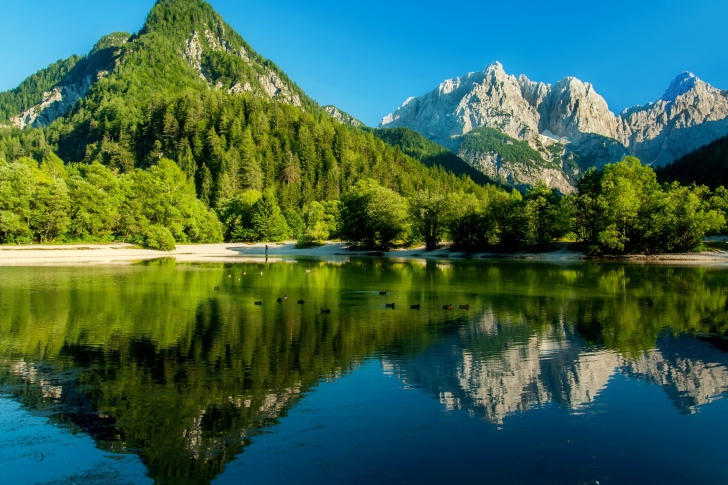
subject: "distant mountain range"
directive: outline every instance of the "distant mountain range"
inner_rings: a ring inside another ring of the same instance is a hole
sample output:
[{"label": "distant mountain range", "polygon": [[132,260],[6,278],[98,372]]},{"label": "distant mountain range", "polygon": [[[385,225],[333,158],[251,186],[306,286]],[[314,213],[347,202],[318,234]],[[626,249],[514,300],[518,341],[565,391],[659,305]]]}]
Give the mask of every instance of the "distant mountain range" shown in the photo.
[{"label": "distant mountain range", "polygon": [[686,71],[673,81],[660,99],[645,106],[637,106],[615,115],[591,84],[569,76],[553,85],[532,81],[522,75],[518,78],[505,72],[502,65],[496,62],[483,71],[444,81],[435,90],[416,98],[410,98],[397,110],[383,118],[380,128],[407,127],[450,149],[470,164],[496,180],[519,187],[526,187],[541,179],[563,192],[569,192],[584,170],[592,166],[601,167],[630,154],[655,167],[663,166],[728,133],[728,92],[714,88]]}]

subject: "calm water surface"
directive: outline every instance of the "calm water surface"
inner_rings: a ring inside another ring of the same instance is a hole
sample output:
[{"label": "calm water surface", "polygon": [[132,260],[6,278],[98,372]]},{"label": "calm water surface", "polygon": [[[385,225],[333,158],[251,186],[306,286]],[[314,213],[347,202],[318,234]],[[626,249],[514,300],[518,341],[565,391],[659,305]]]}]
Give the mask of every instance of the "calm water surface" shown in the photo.
[{"label": "calm water surface", "polygon": [[710,268],[597,264],[552,265],[523,262],[399,262],[370,260],[328,261],[296,260],[266,264],[178,264],[165,260],[129,267],[63,268],[0,268],[0,474],[2,483],[107,484],[146,483],[560,483],[727,483],[728,386],[728,271]]}]

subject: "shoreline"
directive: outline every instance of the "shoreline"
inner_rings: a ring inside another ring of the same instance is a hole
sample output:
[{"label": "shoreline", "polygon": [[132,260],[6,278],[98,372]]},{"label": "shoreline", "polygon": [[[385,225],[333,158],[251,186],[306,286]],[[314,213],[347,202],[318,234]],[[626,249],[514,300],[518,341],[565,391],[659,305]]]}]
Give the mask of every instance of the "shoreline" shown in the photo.
[{"label": "shoreline", "polygon": [[[114,243],[106,244],[41,245],[0,246],[0,266],[79,266],[102,265],[126,265],[164,258],[173,258],[178,262],[220,262],[225,263],[258,262],[265,259],[265,243],[248,244],[244,243],[230,243],[178,245],[174,251],[165,252],[140,248],[131,244]],[[590,258],[579,252],[571,251],[566,243],[561,243],[558,248],[551,252],[475,253],[450,252],[447,248],[426,252],[423,247],[412,249],[398,249],[387,252],[367,251],[353,251],[346,248],[344,243],[328,242],[321,246],[309,248],[296,248],[296,242],[269,243],[268,261],[273,262],[296,258],[307,258],[337,260],[353,257],[381,257],[392,260],[515,260],[558,263],[572,262],[623,262],[655,264],[728,265],[728,255],[727,251],[652,255],[633,255],[598,258]]]}]

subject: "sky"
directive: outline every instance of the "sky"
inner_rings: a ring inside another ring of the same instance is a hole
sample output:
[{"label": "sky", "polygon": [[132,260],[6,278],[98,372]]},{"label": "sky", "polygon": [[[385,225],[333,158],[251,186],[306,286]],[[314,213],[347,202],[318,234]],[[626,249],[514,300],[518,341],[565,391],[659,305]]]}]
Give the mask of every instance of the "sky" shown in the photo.
[{"label": "sky", "polygon": [[[569,75],[593,84],[615,113],[633,105],[656,101],[680,72],[688,70],[719,89],[728,89],[728,52],[726,39],[728,0],[677,0],[546,1],[462,0],[457,1],[399,0],[358,2],[343,0],[208,0],[259,54],[274,61],[290,78],[321,105],[333,104],[373,127],[409,97],[422,95],[436,88],[444,80],[480,70],[499,60],[507,73],[552,84]],[[31,74],[62,58],[87,53],[101,36],[118,31],[137,32],[155,0],[54,0],[0,0],[3,19],[0,31],[0,91],[12,89]]]}]

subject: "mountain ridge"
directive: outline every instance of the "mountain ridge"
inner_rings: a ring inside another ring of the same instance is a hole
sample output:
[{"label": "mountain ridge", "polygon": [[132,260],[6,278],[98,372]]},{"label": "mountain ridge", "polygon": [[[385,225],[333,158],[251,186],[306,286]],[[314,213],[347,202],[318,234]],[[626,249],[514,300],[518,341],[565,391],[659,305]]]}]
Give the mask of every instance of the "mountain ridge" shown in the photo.
[{"label": "mountain ridge", "polygon": [[[681,73],[671,83],[661,98],[654,103],[630,108],[616,116],[592,84],[567,76],[553,85],[529,80],[525,75],[516,76],[507,74],[500,62],[494,62],[484,70],[445,80],[433,90],[419,97],[409,98],[396,110],[383,118],[379,128],[408,127],[452,150],[471,164],[492,176],[500,167],[496,151],[477,157],[458,152],[463,136],[480,127],[493,128],[517,140],[524,141],[548,159],[561,144],[561,175],[551,179],[550,186],[564,192],[572,191],[574,183],[589,166],[586,161],[594,162],[596,167],[621,160],[624,155],[634,155],[647,164],[662,166],[728,133],[728,94],[711,86],[688,72]],[[527,178],[519,178],[519,167],[510,167],[514,185],[533,185]]]}]

